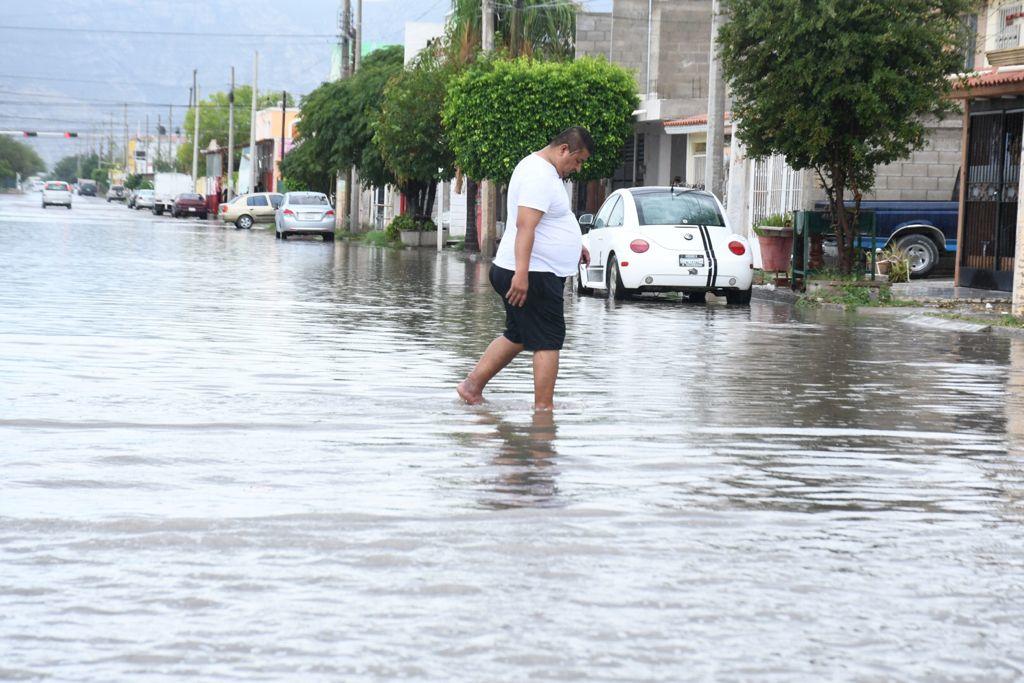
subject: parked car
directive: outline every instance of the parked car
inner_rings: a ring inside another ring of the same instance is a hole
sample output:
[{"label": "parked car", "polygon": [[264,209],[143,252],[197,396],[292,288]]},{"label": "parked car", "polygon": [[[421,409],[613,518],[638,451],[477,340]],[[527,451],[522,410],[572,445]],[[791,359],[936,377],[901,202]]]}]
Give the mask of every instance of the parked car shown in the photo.
[{"label": "parked car", "polygon": [[186,174],[170,172],[159,172],[154,175],[154,186],[155,198],[152,212],[156,215],[161,215],[165,212],[171,213],[175,198],[180,194],[193,191],[192,177]]},{"label": "parked car", "polygon": [[[854,244],[860,248],[885,248],[893,243],[908,254],[912,278],[926,277],[934,270],[942,256],[955,253],[957,249],[958,202],[941,200],[919,201],[872,200],[861,202],[861,210],[874,212],[877,237],[872,245],[870,235],[861,236]],[[815,210],[828,210],[828,202],[816,202]],[[835,249],[832,245],[826,244],[826,254]],[[846,202],[852,208],[853,202]]]},{"label": "parked car", "polygon": [[255,193],[238,196],[226,203],[222,203],[219,208],[219,218],[226,222],[235,224],[238,229],[249,229],[256,223],[269,223],[275,221],[275,213],[283,199],[283,195],[278,193]]},{"label": "parked car", "polygon": [[39,180],[33,180],[31,186],[31,190],[34,192],[42,192],[45,185],[45,181]]},{"label": "parked car", "polygon": [[136,189],[132,189],[128,191],[125,200],[125,204],[127,208],[133,208],[136,194]]},{"label": "parked car", "polygon": [[326,195],[318,192],[289,192],[284,194],[280,207],[275,216],[276,238],[285,239],[290,235],[299,234],[320,234],[324,241],[334,241],[335,213]]},{"label": "parked car", "polygon": [[140,189],[135,195],[133,206],[136,210],[147,209],[152,209],[155,201],[155,191],[151,189]]},{"label": "parked car", "polygon": [[45,183],[42,192],[42,208],[52,205],[62,205],[70,209],[72,205],[72,191],[71,187],[68,183],[61,181],[50,181]]},{"label": "parked car", "polygon": [[122,185],[111,185],[106,194],[106,199],[108,203],[112,201],[124,201],[127,194],[126,188]]},{"label": "parked car", "polygon": [[620,300],[632,294],[647,292],[684,292],[690,299],[703,301],[707,292],[725,296],[729,304],[745,305],[750,303],[753,266],[750,244],[744,237],[734,233],[717,198],[709,192],[677,187],[640,187],[619,190],[610,195],[596,215],[585,214],[580,217],[580,224],[585,233],[583,240],[590,253],[590,266],[580,265],[577,287],[580,294],[598,293]]},{"label": "parked car", "polygon": [[80,196],[90,196],[94,197],[97,196],[97,185],[96,181],[90,178],[77,178],[77,191]]},{"label": "parked car", "polygon": [[171,215],[176,218],[188,215],[197,216],[203,219],[207,218],[208,211],[205,199],[203,196],[197,193],[180,193],[174,200],[171,211]]}]

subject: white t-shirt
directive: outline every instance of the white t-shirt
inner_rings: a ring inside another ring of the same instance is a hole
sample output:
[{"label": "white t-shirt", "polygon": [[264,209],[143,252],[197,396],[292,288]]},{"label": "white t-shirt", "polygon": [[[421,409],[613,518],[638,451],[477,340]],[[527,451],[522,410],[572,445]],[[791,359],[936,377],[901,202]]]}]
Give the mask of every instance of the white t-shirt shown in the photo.
[{"label": "white t-shirt", "polygon": [[528,271],[541,272],[550,272],[562,277],[576,274],[582,247],[582,235],[578,221],[572,212],[564,183],[551,163],[536,154],[531,154],[519,162],[510,179],[507,196],[507,217],[506,226],[494,262],[496,266],[515,271],[515,242],[517,231],[517,215],[520,205],[544,212],[535,230],[535,237]]}]

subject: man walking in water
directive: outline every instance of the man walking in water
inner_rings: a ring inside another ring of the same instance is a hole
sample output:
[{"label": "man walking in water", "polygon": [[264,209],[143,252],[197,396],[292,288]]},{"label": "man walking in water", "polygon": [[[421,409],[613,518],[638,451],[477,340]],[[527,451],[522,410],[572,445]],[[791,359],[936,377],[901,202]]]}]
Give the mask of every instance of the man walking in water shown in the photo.
[{"label": "man walking in water", "polygon": [[473,370],[457,388],[458,395],[469,404],[481,404],[485,385],[523,350],[533,352],[534,410],[552,410],[554,389],[559,365],[559,356],[566,334],[563,300],[565,277],[576,273],[580,261],[589,265],[589,254],[582,244],[580,227],[571,209],[563,181],[578,170],[593,152],[593,141],[588,131],[581,127],[571,127],[555,136],[547,146],[521,160],[513,172],[508,189],[506,228],[490,272],[490,283],[503,299],[506,312],[506,330],[488,346]]}]

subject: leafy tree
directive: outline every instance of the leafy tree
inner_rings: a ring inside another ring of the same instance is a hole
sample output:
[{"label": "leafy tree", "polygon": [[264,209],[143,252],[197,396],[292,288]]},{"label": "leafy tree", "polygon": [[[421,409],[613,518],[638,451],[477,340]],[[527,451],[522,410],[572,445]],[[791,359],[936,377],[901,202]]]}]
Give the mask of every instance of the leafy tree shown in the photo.
[{"label": "leafy tree", "polygon": [[[228,143],[230,98],[228,92],[217,92],[209,95],[201,102],[199,145],[200,151],[207,149],[211,140],[216,140],[220,146],[226,147]],[[247,85],[235,87],[234,128],[235,145],[245,145],[249,139],[251,116],[252,88]],[[182,130],[186,136],[186,143],[179,147],[176,160],[178,169],[182,172],[191,173],[194,134],[195,108],[189,108],[185,114]],[[259,95],[257,105],[259,109],[280,106],[281,92],[265,92]],[[286,106],[294,106],[295,99],[290,93],[287,97]],[[241,156],[240,151],[235,154],[235,167],[237,169]],[[202,156],[199,163],[203,163]]]},{"label": "leafy tree", "polygon": [[73,155],[62,158],[55,166],[51,175],[55,178],[67,182],[72,183],[76,181],[78,177],[87,178],[92,178],[95,170],[100,167],[100,161],[99,156],[95,153],[81,155]]},{"label": "leafy tree", "polygon": [[[495,45],[499,52],[506,52],[514,57],[529,56],[546,60],[573,60],[575,50],[576,4],[570,0],[516,0],[509,3],[496,3],[495,22]],[[463,65],[473,62],[481,48],[481,25],[482,3],[478,0],[452,0],[452,12],[446,27],[446,42],[449,63]]]},{"label": "leafy tree", "polygon": [[[949,75],[962,70],[962,51],[967,31],[963,17],[975,7],[971,0],[724,0],[731,19],[720,32],[721,57],[733,98],[732,113],[738,121],[738,133],[754,158],[782,154],[794,169],[814,169],[827,195],[839,244],[841,272],[851,272],[861,197],[874,186],[876,166],[902,159],[926,143],[922,117],[947,113],[953,105],[944,96],[950,89]],[[852,207],[845,206],[847,192],[852,196]]]},{"label": "leafy tree", "polygon": [[0,135],[0,179],[14,180],[18,174],[24,177],[44,171],[46,167],[43,161],[29,145],[12,139],[4,135]]},{"label": "leafy tree", "polygon": [[353,165],[358,168],[362,184],[380,186],[397,183],[394,175],[387,169],[373,140],[373,131],[386,83],[401,71],[403,66],[403,47],[390,46],[372,52],[364,58],[359,71],[351,78],[322,84],[302,99],[302,116],[297,126],[300,142],[284,159],[282,172],[290,180],[300,181],[311,187],[322,187],[339,171]]},{"label": "leafy tree", "polygon": [[429,217],[432,211],[437,182],[451,177],[454,172],[454,158],[449,149],[441,120],[441,115],[447,83],[454,70],[430,52],[425,52],[423,56],[392,79],[385,88],[373,140],[386,166],[394,175],[400,188],[411,201],[411,213],[418,218]]},{"label": "leafy tree", "polygon": [[528,154],[545,146],[551,137],[569,126],[580,125],[588,129],[594,139],[595,153],[581,169],[580,179],[608,178],[619,164],[621,148],[633,131],[632,120],[637,101],[635,83],[630,72],[603,59],[583,58],[572,62],[560,63],[519,60],[482,59],[449,83],[442,119],[457,163],[471,178],[507,182],[518,162]]}]

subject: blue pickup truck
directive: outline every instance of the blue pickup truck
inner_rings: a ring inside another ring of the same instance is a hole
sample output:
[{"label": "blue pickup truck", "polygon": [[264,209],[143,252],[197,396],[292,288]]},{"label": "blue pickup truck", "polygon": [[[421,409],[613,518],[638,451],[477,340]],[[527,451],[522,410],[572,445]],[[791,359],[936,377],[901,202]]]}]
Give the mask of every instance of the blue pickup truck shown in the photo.
[{"label": "blue pickup truck", "polygon": [[[857,243],[860,248],[884,248],[893,243],[909,254],[912,277],[926,277],[935,267],[943,255],[955,253],[957,244],[958,203],[954,201],[862,201],[861,209],[874,211],[877,230],[877,238],[872,246],[870,237],[861,237]],[[826,202],[817,202],[816,209],[825,211],[828,207]]]}]

